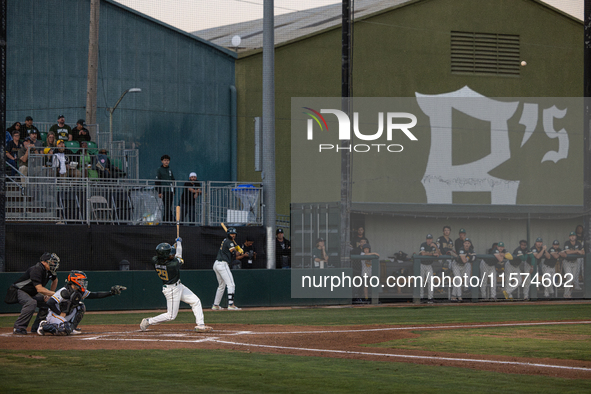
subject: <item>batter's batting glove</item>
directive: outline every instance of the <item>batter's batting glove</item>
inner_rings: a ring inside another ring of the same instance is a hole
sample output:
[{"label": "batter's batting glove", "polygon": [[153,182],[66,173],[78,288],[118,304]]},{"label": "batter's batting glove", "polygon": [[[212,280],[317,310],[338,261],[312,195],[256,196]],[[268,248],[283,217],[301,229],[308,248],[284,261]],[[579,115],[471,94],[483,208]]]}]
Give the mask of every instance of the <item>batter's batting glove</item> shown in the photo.
[{"label": "batter's batting glove", "polygon": [[178,237],[175,241],[177,242],[181,242],[182,244],[182,238]]},{"label": "batter's batting glove", "polygon": [[240,246],[236,245],[235,247],[236,251],[237,251],[241,254],[244,254],[244,252],[242,248]]},{"label": "batter's batting glove", "polygon": [[112,286],[110,291],[111,295],[120,295],[122,291],[127,289],[127,287],[119,285],[114,285],[116,286]]}]

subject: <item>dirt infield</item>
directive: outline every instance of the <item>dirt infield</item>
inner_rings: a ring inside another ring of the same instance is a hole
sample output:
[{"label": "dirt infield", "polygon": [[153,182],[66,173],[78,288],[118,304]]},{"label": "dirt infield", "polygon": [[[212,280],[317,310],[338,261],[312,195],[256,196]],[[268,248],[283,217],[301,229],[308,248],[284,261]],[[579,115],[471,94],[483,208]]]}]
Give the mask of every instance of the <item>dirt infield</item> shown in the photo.
[{"label": "dirt infield", "polygon": [[419,336],[414,331],[423,330],[443,330],[447,329],[537,325],[542,324],[591,324],[591,320],[571,322],[536,322],[477,324],[462,324],[397,326],[385,325],[320,327],[316,326],[254,325],[234,325],[226,324],[214,326],[214,332],[205,334],[192,332],[193,324],[167,324],[152,326],[145,332],[141,332],[138,326],[122,325],[94,326],[82,326],[83,334],[69,337],[44,337],[36,335],[18,336],[12,334],[10,329],[0,329],[0,348],[9,350],[78,349],[82,340],[86,349],[221,349],[245,352],[254,352],[392,362],[400,362],[439,366],[450,366],[506,373],[526,374],[578,379],[591,379],[591,362],[586,361],[526,358],[488,355],[447,353],[367,347],[363,345]]}]

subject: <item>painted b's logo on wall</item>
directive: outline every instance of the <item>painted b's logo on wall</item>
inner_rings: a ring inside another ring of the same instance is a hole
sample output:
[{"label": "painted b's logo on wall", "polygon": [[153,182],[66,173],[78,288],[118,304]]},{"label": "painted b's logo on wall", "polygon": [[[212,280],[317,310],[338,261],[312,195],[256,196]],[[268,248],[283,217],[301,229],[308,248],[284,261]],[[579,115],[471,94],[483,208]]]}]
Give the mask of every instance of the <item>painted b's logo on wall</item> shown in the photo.
[{"label": "painted b's logo on wall", "polygon": [[[417,119],[413,114],[404,112],[381,112],[377,113],[378,126],[376,131],[371,134],[362,133],[359,126],[359,112],[353,112],[353,127],[351,127],[351,122],[349,117],[344,111],[333,109],[321,109],[318,111],[308,107],[303,107],[306,111],[303,112],[311,118],[307,120],[307,140],[314,140],[314,125],[317,124],[316,128],[323,132],[329,132],[328,125],[325,118],[322,114],[332,114],[337,117],[338,125],[338,139],[342,141],[345,140],[351,140],[351,129],[356,138],[363,141],[376,141],[382,138],[385,129],[385,141],[391,142],[395,133],[400,131],[413,142],[418,140],[410,130],[417,124]],[[332,150],[337,152],[345,149],[356,152],[362,153],[372,151],[402,152],[403,146],[399,144],[381,143],[366,143],[364,144],[356,144],[346,147],[342,147],[337,144],[319,144],[319,152],[328,151]]]}]

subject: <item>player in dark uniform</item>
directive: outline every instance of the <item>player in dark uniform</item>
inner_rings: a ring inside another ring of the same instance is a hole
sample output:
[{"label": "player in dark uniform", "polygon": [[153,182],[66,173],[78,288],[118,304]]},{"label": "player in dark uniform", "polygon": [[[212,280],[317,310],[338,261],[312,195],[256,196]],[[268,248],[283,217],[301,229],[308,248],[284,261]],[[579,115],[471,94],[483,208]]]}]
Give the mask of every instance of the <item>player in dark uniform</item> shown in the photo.
[{"label": "player in dark uniform", "polygon": [[[579,267],[579,260],[583,260],[581,256],[575,260],[570,260],[564,259],[562,264],[565,275],[565,282],[570,282],[569,284],[575,287],[576,291],[580,289],[579,280],[579,272],[577,268]],[[584,252],[582,244],[576,240],[576,233],[572,231],[569,235],[569,240],[565,241],[563,252],[567,255],[579,255],[583,256]],[[564,298],[571,298],[573,287],[565,287]]]},{"label": "player in dark uniform", "polygon": [[523,273],[528,273],[530,274],[525,281],[523,286],[524,296],[524,300],[529,300],[529,292],[531,281],[531,277],[534,275],[532,263],[533,263],[531,256],[536,259],[536,264],[539,268],[545,255],[547,248],[545,244],[544,246],[542,237],[538,237],[535,242],[533,247],[529,251],[530,254],[526,256],[520,266],[520,271]]},{"label": "player in dark uniform", "polygon": [[[433,303],[433,288],[431,284],[433,277],[433,265],[432,267],[433,260],[421,260],[420,271],[423,283],[423,286],[420,287],[420,298],[423,299],[424,297],[424,287],[426,286],[428,290],[428,303]],[[419,255],[428,256],[432,256],[436,257],[440,255],[439,251],[436,244],[432,242],[433,238],[432,234],[427,234],[426,239],[427,240],[420,245],[420,250]],[[427,283],[427,278],[430,278],[429,283]]]},{"label": "player in dark uniform", "polygon": [[465,240],[467,236],[466,234],[466,230],[462,228],[461,228],[459,232],[459,238],[456,239],[454,243],[454,249],[459,255],[459,251],[463,248],[464,239]]},{"label": "player in dark uniform", "polygon": [[181,238],[176,238],[176,249],[167,243],[161,243],[156,248],[157,256],[152,257],[152,263],[158,275],[163,282],[163,287],[162,291],[167,301],[167,312],[151,318],[144,318],[140,325],[141,331],[146,331],[149,325],[161,323],[174,320],[178,313],[181,300],[190,305],[195,316],[197,325],[194,331],[201,332],[209,332],[213,330],[210,326],[205,326],[203,313],[200,299],[187,287],[182,284],[180,280],[180,269],[183,263]]},{"label": "player in dark uniform", "polygon": [[[454,249],[455,245],[454,246],[454,241],[450,238],[451,228],[450,226],[443,226],[443,235],[437,239],[436,243],[441,255],[447,255],[457,257],[457,254]],[[447,264],[443,268],[444,270],[449,269],[453,271],[453,266],[455,260],[451,259],[446,260]],[[450,299],[454,300],[454,296]]]},{"label": "player in dark uniform", "polygon": [[[464,277],[469,277],[471,274],[471,264],[475,259],[475,254],[473,250],[471,242],[469,238],[465,238],[463,244],[462,248],[458,251],[458,258],[454,263],[454,275],[462,278],[462,282]],[[452,293],[452,301],[456,296],[458,301],[462,301],[461,293],[462,285],[458,286],[454,286]]]},{"label": "player in dark uniform", "polygon": [[227,236],[221,244],[213,268],[217,278],[219,285],[217,289],[212,310],[221,310],[220,303],[227,286],[228,298],[228,310],[241,310],[234,303],[235,285],[229,265],[232,260],[232,253],[235,251],[242,254],[243,250],[236,244],[235,239],[237,233],[235,228],[231,227],[227,229]]},{"label": "player in dark uniform", "polygon": [[[553,280],[556,273],[556,266],[558,259],[561,255],[562,250],[560,247],[560,243],[557,239],[552,243],[552,247],[544,252],[545,259],[541,265],[542,277],[542,281],[545,275],[550,277],[550,282],[549,286],[544,286],[544,297],[549,298],[554,292]],[[544,284],[548,281],[543,281]]]}]

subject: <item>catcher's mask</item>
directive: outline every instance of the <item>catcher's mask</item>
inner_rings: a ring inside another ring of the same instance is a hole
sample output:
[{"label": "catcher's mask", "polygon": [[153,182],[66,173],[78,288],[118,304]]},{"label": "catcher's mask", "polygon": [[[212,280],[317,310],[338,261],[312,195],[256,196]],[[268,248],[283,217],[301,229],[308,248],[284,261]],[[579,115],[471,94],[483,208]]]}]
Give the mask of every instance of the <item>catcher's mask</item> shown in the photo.
[{"label": "catcher's mask", "polygon": [[169,244],[167,243],[161,243],[156,247],[157,257],[163,259],[167,259],[174,256],[176,253],[176,249]]},{"label": "catcher's mask", "polygon": [[67,284],[71,286],[73,284],[74,284],[80,287],[80,292],[85,292],[87,287],[87,277],[85,273],[81,271],[78,271],[74,270],[72,271],[71,271],[67,278]]},{"label": "catcher's mask", "polygon": [[233,227],[229,227],[227,231],[227,235],[229,238],[231,234],[235,234],[236,235],[237,233],[235,228]]},{"label": "catcher's mask", "polygon": [[48,263],[50,268],[50,272],[55,275],[59,267],[60,259],[55,253],[48,253],[46,252],[41,256],[40,261],[44,261]]}]

